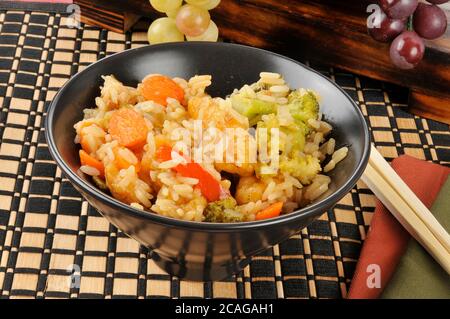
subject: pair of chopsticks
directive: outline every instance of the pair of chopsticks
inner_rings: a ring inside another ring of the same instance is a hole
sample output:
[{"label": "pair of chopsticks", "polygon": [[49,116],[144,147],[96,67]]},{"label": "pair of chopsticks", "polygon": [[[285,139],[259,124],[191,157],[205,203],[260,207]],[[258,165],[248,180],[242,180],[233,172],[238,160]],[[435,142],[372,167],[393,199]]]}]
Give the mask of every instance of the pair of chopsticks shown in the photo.
[{"label": "pair of chopsticks", "polygon": [[397,174],[373,145],[371,145],[371,152],[368,165],[361,179],[365,183],[409,233],[422,245],[445,270],[450,275],[450,236],[447,232],[427,208]]}]

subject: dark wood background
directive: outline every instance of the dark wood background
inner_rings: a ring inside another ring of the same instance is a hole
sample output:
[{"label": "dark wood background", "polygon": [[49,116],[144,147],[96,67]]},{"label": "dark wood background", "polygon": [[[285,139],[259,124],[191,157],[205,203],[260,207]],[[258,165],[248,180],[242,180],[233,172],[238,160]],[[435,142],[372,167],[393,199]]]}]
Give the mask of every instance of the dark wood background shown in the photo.
[{"label": "dark wood background", "polygon": [[[389,45],[377,42],[368,36],[366,26],[367,15],[365,8],[375,0],[348,0],[342,1],[328,0],[222,0],[219,6],[210,12],[219,29],[221,37],[226,40],[272,50],[296,58],[315,60],[375,79],[386,81],[410,88],[410,110],[417,114],[442,121],[450,124],[450,29],[442,39],[426,42],[427,48],[424,59],[415,69],[406,71],[395,68],[389,60]],[[82,16],[88,22],[119,31],[125,30],[140,16],[154,18],[160,15],[151,8],[148,0],[75,0],[82,8]],[[450,13],[447,9],[448,18]]]}]

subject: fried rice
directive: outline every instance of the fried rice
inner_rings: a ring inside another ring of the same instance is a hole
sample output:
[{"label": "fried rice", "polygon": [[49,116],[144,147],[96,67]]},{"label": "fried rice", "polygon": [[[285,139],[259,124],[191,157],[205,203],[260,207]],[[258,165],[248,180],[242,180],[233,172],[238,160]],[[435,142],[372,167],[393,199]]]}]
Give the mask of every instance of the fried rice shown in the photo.
[{"label": "fried rice", "polygon": [[[329,137],[333,127],[322,119],[319,107],[319,96],[314,92],[303,88],[292,90],[279,73],[262,72],[258,81],[235,90],[226,98],[211,97],[205,91],[212,82],[211,75],[197,75],[187,80],[180,78],[170,78],[157,74],[150,74],[136,87],[126,86],[112,75],[103,76],[104,82],[93,108],[84,109],[83,119],[74,125],[76,132],[75,143],[80,145],[80,174],[90,175],[97,186],[133,208],[187,221],[232,222],[250,221],[273,217],[293,211],[309,204],[327,192],[331,179],[328,174],[347,156],[347,147],[337,148],[335,139]],[[163,149],[169,150],[169,155],[161,157]]]}]

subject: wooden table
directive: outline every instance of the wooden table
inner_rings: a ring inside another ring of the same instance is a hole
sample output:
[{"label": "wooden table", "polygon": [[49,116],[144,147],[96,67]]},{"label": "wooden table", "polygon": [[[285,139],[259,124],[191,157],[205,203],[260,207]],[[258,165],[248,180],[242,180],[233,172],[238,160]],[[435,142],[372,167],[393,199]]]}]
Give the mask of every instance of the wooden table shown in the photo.
[{"label": "wooden table", "polygon": [[[377,42],[367,35],[366,22],[367,17],[366,8],[374,0],[348,0],[344,1],[326,0],[222,0],[219,6],[211,12],[213,18],[219,26],[221,37],[225,40],[268,49],[288,55],[292,57],[319,61],[336,67],[372,78],[389,82],[410,88],[409,108],[412,113],[445,122],[450,124],[450,27],[444,37],[438,40],[426,42],[426,53],[423,61],[415,69],[406,71],[395,68],[391,63],[389,57],[389,45]],[[147,0],[75,0],[81,7],[84,21],[117,31],[122,31],[127,28],[135,21],[137,16],[144,16],[154,18],[158,16]],[[450,18],[450,11],[446,11]]]}]

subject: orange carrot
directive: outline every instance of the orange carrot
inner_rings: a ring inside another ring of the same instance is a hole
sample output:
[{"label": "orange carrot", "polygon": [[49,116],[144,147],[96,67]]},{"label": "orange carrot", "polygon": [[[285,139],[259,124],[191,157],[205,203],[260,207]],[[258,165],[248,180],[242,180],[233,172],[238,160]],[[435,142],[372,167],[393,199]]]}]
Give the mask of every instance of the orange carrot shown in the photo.
[{"label": "orange carrot", "polygon": [[[102,131],[104,130],[101,127],[94,123],[95,124],[87,122],[86,123],[82,123],[80,128],[79,129],[80,142],[82,149],[86,151],[89,155],[90,154],[96,150],[92,148],[90,143],[89,142],[89,137],[90,139],[89,133],[86,133],[85,129],[89,127],[93,127],[93,126]],[[104,136],[101,141],[104,142]],[[97,138],[94,138],[94,142],[95,140]]]},{"label": "orange carrot", "polygon": [[143,156],[145,152],[143,147],[136,147],[132,149],[132,151],[137,158],[139,162],[140,161],[141,161]]},{"label": "orange carrot", "polygon": [[256,220],[260,220],[272,218],[280,215],[282,209],[283,203],[284,202],[277,202],[257,213],[255,218]]},{"label": "orange carrot", "polygon": [[137,148],[141,147],[145,144],[148,130],[144,117],[132,109],[123,108],[113,112],[109,122],[109,128],[108,130],[112,137],[112,138],[116,140],[123,146],[131,148]]},{"label": "orange carrot", "polygon": [[160,75],[156,75],[146,78],[142,83],[142,93],[146,100],[150,100],[162,105],[165,106],[167,105],[167,98],[172,98],[176,99],[181,103],[183,103],[184,97],[184,91],[176,82],[169,78],[165,76]]},{"label": "orange carrot", "polygon": [[126,157],[128,156],[123,156],[121,152],[119,150],[121,149],[126,152],[130,152],[130,153],[128,157],[136,156],[130,150],[125,148],[115,147],[113,150],[115,157],[115,163],[118,167],[120,169],[126,169],[130,166],[133,165],[135,168],[136,172],[139,172],[140,168],[140,164],[138,159],[136,157],[135,161],[131,162],[129,158]]},{"label": "orange carrot", "polygon": [[80,142],[82,149],[88,153],[91,153],[91,149],[90,146],[85,138],[81,137],[80,140]]},{"label": "orange carrot", "polygon": [[154,140],[156,149],[158,149],[160,146],[167,145],[167,146],[170,145],[168,139],[162,135],[160,134],[154,136]]},{"label": "orange carrot", "polygon": [[90,155],[85,151],[80,149],[79,154],[81,164],[95,168],[100,172],[100,177],[104,177],[104,166],[102,162],[96,159]]},{"label": "orange carrot", "polygon": [[[195,178],[199,180],[198,184],[196,185],[201,191],[204,197],[210,202],[219,200],[221,193],[221,186],[219,182],[207,171],[200,165],[187,159],[188,162],[185,164],[179,164],[172,169],[180,174],[185,177]],[[156,152],[156,158],[162,162],[166,161],[171,160],[172,156],[171,154],[172,150],[171,146],[163,145],[158,148]]]},{"label": "orange carrot", "polygon": [[156,159],[161,162],[165,162],[166,161],[171,160],[171,156],[172,148],[168,145],[161,145],[156,151]]}]

